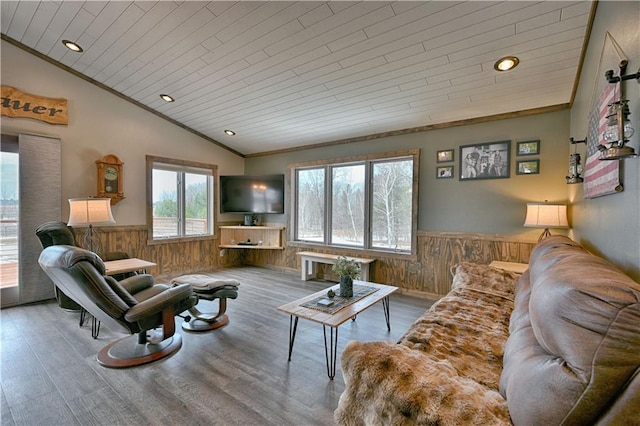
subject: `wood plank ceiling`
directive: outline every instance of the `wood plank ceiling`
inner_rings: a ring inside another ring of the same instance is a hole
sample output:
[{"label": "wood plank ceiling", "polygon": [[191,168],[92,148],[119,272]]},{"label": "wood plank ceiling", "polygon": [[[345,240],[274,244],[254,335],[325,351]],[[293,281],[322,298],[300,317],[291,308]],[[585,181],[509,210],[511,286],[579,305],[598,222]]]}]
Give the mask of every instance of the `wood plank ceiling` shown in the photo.
[{"label": "wood plank ceiling", "polygon": [[[4,39],[43,55],[245,156],[469,119],[570,104],[590,23],[591,1],[494,1],[309,2],[257,1],[242,2],[156,1],[1,1],[1,30]],[[518,56],[520,63],[513,71],[499,73],[493,69],[497,59],[510,55]],[[76,41],[84,50],[81,54],[67,50],[60,41],[64,39]],[[176,98],[171,104],[159,99],[163,92]],[[225,136],[224,129],[235,130],[237,136]]]}]

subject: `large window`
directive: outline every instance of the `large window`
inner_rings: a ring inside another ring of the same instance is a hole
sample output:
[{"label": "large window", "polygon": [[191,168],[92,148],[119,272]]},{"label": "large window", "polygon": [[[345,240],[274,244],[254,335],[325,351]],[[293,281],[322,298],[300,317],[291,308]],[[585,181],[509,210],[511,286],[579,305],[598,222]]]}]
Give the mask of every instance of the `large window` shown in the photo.
[{"label": "large window", "polygon": [[329,183],[331,188],[331,195],[330,200],[331,204],[330,237],[330,244],[364,247],[365,235],[365,164],[356,164],[354,165],[339,165],[327,167],[331,172],[331,179]]},{"label": "large window", "polygon": [[215,193],[214,186],[216,171],[216,166],[207,164],[183,161],[157,157],[147,156],[147,167],[150,192],[147,196],[148,200],[149,235],[151,240],[155,241],[180,238],[209,237],[214,234]]},{"label": "large window", "polygon": [[19,158],[17,137],[2,135],[0,150],[0,227],[2,238],[0,238],[0,303],[2,307],[9,306],[19,301],[18,279],[20,275],[19,250],[19,231],[20,227],[19,218],[20,197],[19,186]]},{"label": "large window", "polygon": [[297,239],[308,241],[324,243],[325,219],[325,168],[311,168],[309,169],[301,169],[296,171],[297,185],[296,201],[297,207],[292,211],[296,211],[297,233]]},{"label": "large window", "polygon": [[414,245],[417,195],[417,168],[419,151],[415,151],[344,161],[335,161],[320,165],[316,163],[311,165],[298,164],[291,167],[294,184],[294,240],[307,243],[365,249],[404,252],[411,252]]}]

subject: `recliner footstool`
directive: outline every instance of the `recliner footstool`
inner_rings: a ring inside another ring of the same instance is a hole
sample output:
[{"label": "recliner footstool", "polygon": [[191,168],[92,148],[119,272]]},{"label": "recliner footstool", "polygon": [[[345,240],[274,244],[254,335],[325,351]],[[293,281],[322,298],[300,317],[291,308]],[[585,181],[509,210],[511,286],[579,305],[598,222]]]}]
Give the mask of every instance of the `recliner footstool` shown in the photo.
[{"label": "recliner footstool", "polygon": [[228,324],[229,320],[228,316],[226,315],[227,299],[236,299],[238,294],[238,288],[241,283],[234,279],[220,279],[213,276],[202,274],[192,274],[175,277],[171,282],[174,286],[187,283],[190,284],[195,294],[201,299],[212,301],[219,299],[219,308],[217,313],[213,313],[201,312],[196,305],[189,309],[189,312],[193,318],[182,323],[182,328],[187,331],[206,331],[216,329]]}]

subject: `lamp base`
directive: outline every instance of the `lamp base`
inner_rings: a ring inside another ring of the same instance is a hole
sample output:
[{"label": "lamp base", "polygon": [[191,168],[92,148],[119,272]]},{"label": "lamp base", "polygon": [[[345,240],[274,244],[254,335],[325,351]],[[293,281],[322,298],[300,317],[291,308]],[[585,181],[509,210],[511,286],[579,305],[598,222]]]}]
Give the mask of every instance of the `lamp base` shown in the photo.
[{"label": "lamp base", "polygon": [[539,242],[548,237],[552,235],[551,234],[549,230],[549,228],[545,228],[541,235],[539,237],[538,242]]},{"label": "lamp base", "polygon": [[98,231],[93,229],[93,227],[90,223],[89,226],[83,235],[83,247],[87,248],[91,252],[97,253],[101,251],[101,245],[100,238],[98,234]]}]

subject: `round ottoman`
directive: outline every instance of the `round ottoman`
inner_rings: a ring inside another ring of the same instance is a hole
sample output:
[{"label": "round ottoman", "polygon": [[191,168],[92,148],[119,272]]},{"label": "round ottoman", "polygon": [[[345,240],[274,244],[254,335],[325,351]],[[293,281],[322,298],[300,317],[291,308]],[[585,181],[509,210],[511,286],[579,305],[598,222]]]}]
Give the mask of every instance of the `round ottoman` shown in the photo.
[{"label": "round ottoman", "polygon": [[190,321],[182,323],[182,328],[187,331],[206,331],[216,329],[226,325],[229,321],[229,317],[225,314],[227,298],[236,299],[238,294],[238,288],[240,284],[236,279],[223,279],[208,275],[202,274],[191,274],[177,277],[171,280],[172,285],[190,284],[194,292],[198,295],[199,299],[203,299],[212,301],[218,298],[219,308],[217,313],[213,313],[201,312],[198,308],[199,303],[188,310],[193,318]]}]

